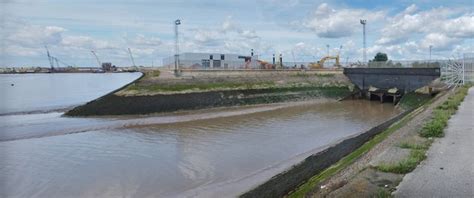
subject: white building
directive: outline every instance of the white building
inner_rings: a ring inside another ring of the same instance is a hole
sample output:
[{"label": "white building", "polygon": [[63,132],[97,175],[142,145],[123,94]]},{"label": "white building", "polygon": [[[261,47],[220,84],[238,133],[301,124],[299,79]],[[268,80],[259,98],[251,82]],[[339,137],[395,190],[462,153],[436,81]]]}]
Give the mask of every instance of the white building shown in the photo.
[{"label": "white building", "polygon": [[[206,69],[235,69],[254,68],[258,68],[257,56],[247,56],[235,54],[229,54],[207,53],[183,53],[179,55],[179,68]],[[175,59],[174,55],[163,59],[163,66],[171,69],[175,67]]]}]

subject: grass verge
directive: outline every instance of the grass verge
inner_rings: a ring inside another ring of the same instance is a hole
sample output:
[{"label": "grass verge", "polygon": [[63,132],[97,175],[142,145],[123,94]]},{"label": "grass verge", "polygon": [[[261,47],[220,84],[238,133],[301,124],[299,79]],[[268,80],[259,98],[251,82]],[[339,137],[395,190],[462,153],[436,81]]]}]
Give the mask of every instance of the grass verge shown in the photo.
[{"label": "grass verge", "polygon": [[418,107],[424,104],[432,98],[431,96],[427,94],[423,94],[412,92],[409,93],[404,95],[400,100],[399,105],[404,109],[410,109]]},{"label": "grass verge", "polygon": [[414,170],[419,163],[425,159],[426,159],[426,154],[425,156],[426,149],[411,149],[409,157],[395,164],[382,164],[375,167],[378,170],[384,172],[388,172],[401,174],[405,174],[410,172]]},{"label": "grass verge", "polygon": [[[433,118],[423,126],[419,133],[420,136],[425,138],[436,137],[444,137],[444,129],[447,125],[449,119],[456,111],[466,95],[470,86],[464,86],[455,90],[455,94],[451,96],[444,102],[433,110]],[[406,174],[414,170],[420,162],[426,159],[426,152],[430,146],[433,140],[429,139],[423,144],[417,144],[401,143],[398,147],[404,148],[411,149],[410,154],[407,158],[402,160],[397,163],[391,164],[382,164],[375,167],[378,171],[387,172],[402,174]]]},{"label": "grass verge", "polygon": [[468,92],[469,86],[463,86],[455,90],[455,94],[449,97],[446,101],[436,108],[433,112],[433,118],[427,123],[423,127],[419,134],[422,137],[444,137],[444,129],[447,125],[450,118],[456,111],[461,103],[464,99]]},{"label": "grass verge", "polygon": [[197,90],[202,91],[206,90],[227,89],[234,89],[243,88],[247,89],[263,87],[270,87],[275,84],[272,82],[252,83],[230,82],[221,82],[217,83],[195,84],[185,84],[163,85],[143,85],[139,83],[128,86],[126,89],[131,90],[140,91],[138,90],[143,90],[151,92],[175,92],[193,90]]}]

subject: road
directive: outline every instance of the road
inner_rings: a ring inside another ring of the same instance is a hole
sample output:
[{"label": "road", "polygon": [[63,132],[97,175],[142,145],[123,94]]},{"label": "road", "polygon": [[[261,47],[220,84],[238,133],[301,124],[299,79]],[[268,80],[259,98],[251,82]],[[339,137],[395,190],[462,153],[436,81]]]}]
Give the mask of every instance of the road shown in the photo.
[{"label": "road", "polygon": [[474,88],[471,88],[456,114],[450,120],[445,132],[445,137],[436,140],[427,153],[428,157],[422,164],[411,173],[407,174],[399,186],[395,193],[395,197],[474,197],[474,103]]}]

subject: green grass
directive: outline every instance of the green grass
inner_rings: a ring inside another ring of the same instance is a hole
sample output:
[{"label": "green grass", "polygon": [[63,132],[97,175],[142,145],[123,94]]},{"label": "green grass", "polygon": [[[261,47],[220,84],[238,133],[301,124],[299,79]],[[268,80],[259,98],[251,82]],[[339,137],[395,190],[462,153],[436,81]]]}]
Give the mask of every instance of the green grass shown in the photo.
[{"label": "green grass", "polygon": [[380,198],[389,198],[393,197],[390,192],[385,189],[381,188],[379,188],[378,187],[377,192],[375,197]]},{"label": "green grass", "polygon": [[425,150],[429,148],[432,142],[432,140],[426,140],[424,143],[420,144],[416,144],[405,142],[399,144],[398,147],[406,149],[414,149],[421,150],[425,149]]},{"label": "green grass", "polygon": [[321,77],[333,77],[336,75],[332,73],[316,73],[316,76]]},{"label": "green grass", "polygon": [[420,106],[428,101],[432,98],[430,95],[426,94],[421,94],[413,92],[411,92],[409,93],[404,95],[400,100],[399,104],[402,108],[407,109],[415,108]]},{"label": "green grass", "polygon": [[161,73],[160,70],[152,70],[154,71],[150,71],[145,73],[146,77],[159,77]]},{"label": "green grass", "polygon": [[[440,137],[444,136],[444,129],[447,125],[450,118],[456,111],[466,95],[469,87],[467,86],[457,89],[455,94],[451,96],[444,102],[435,109],[433,111],[433,117],[430,121],[425,124],[419,133],[423,137]],[[404,148],[411,149],[410,154],[408,158],[394,164],[382,164],[375,167],[378,170],[385,172],[390,172],[394,173],[405,174],[410,172],[414,170],[418,164],[426,158],[426,151],[430,146],[433,140],[428,140],[423,144],[417,144],[401,143],[398,147]]]},{"label": "green grass", "polygon": [[414,170],[419,163],[425,159],[426,159],[426,154],[425,156],[426,149],[412,149],[408,158],[394,164],[382,164],[375,167],[376,169],[381,171],[384,172],[388,172],[401,174],[405,174],[410,172]]},{"label": "green grass", "polygon": [[244,88],[248,89],[252,88],[273,86],[274,84],[273,82],[251,83],[229,82],[222,82],[220,83],[216,83],[194,84],[185,84],[163,85],[159,85],[155,84],[151,85],[143,85],[139,83],[131,85],[126,88],[129,90],[143,90],[153,92],[174,92],[192,90],[206,90],[229,89]]},{"label": "green grass", "polygon": [[309,192],[317,186],[320,182],[325,180],[329,178],[341,170],[342,170],[351,164],[357,159],[381,142],[392,133],[397,130],[404,125],[416,115],[420,111],[415,110],[415,111],[409,114],[403,118],[399,121],[393,124],[387,129],[381,133],[377,135],[372,139],[367,142],[350,154],[343,158],[335,164],[309,179],[309,180],[298,188],[293,192],[289,194],[288,198],[296,198],[303,197]]},{"label": "green grass", "polygon": [[458,107],[462,102],[467,93],[469,86],[465,86],[457,88],[455,94],[451,96],[443,103],[434,110],[432,119],[424,125],[419,134],[423,137],[444,137],[444,128],[448,125],[448,121],[453,114],[457,111]]},{"label": "green grass", "polygon": [[307,89],[308,91],[315,90],[319,91],[325,95],[325,93],[330,94],[327,96],[332,97],[332,95],[338,96],[342,94],[348,95],[348,87],[343,85],[324,86],[317,84],[299,84],[277,85],[273,82],[261,82],[255,83],[243,82],[216,82],[189,84],[174,84],[170,85],[162,84],[152,84],[136,83],[128,86],[124,91],[137,91],[142,92],[163,93],[170,92],[193,91],[202,91],[223,90],[254,89],[272,89],[278,92],[292,91],[295,90],[302,91]]}]

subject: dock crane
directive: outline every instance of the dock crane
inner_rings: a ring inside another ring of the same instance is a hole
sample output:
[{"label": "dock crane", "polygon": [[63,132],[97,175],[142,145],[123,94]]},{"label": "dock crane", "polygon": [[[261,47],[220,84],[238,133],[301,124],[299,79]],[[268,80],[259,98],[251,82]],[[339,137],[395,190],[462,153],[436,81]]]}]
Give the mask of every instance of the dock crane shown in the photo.
[{"label": "dock crane", "polygon": [[55,58],[51,56],[49,50],[45,44],[45,48],[47,53],[48,61],[49,61],[51,70],[54,70],[54,62],[53,58]]},{"label": "dock crane", "polygon": [[130,48],[128,48],[128,51],[130,56],[131,62],[132,60],[133,67],[137,67],[136,66],[132,53],[132,52]]},{"label": "dock crane", "polygon": [[98,57],[94,51],[92,49],[91,52],[95,58],[98,64],[98,67],[101,68],[102,66],[102,65]]}]

